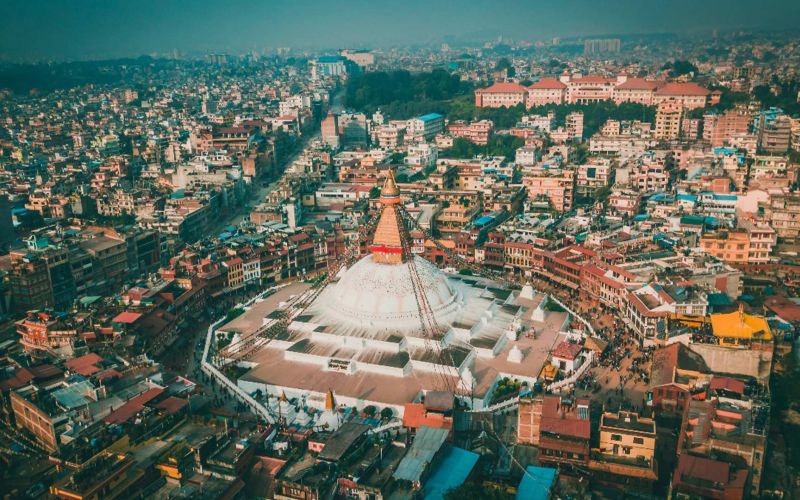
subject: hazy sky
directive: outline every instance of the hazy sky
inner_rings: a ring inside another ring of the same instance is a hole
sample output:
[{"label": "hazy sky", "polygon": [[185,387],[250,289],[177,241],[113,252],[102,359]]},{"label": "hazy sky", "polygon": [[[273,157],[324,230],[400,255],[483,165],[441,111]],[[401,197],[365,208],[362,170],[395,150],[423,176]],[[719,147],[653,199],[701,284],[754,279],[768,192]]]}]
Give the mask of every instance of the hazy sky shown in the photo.
[{"label": "hazy sky", "polygon": [[664,32],[685,33],[743,28],[783,29],[800,27],[800,0],[413,0],[0,0],[0,58],[10,59],[27,58],[77,59],[134,56],[177,49],[182,52],[237,52],[279,47],[368,47],[440,42],[447,36],[485,38],[500,34],[519,39],[542,39],[558,36],[622,33]]}]

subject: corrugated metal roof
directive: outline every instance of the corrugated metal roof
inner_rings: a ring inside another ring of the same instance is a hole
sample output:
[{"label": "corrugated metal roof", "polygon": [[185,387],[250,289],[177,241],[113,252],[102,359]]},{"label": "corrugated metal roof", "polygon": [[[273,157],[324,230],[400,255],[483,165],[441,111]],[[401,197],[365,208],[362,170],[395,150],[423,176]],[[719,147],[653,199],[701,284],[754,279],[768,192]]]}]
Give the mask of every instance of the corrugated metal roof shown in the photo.
[{"label": "corrugated metal roof", "polygon": [[414,482],[418,482],[424,472],[446,440],[449,433],[449,429],[444,429],[422,426],[419,429],[412,445],[407,454],[398,465],[398,467],[393,476],[396,479]]},{"label": "corrugated metal roof", "polygon": [[459,486],[465,482],[480,457],[477,453],[469,451],[456,447],[451,447],[446,453],[441,462],[428,480],[423,492],[423,498],[426,500],[438,500],[443,499],[446,491]]},{"label": "corrugated metal roof", "polygon": [[547,500],[550,495],[550,491],[555,481],[557,470],[553,468],[549,468],[532,466],[528,466],[518,488],[516,498],[518,500]]}]

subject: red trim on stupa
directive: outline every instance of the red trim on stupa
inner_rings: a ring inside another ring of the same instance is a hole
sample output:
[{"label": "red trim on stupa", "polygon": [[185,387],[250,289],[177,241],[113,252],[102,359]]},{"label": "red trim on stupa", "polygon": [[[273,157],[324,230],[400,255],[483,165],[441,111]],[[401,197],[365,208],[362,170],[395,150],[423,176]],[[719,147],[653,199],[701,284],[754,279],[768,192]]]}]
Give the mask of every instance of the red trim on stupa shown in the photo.
[{"label": "red trim on stupa", "polygon": [[372,252],[379,252],[384,253],[399,254],[403,252],[402,248],[392,247],[388,247],[381,245],[380,246],[376,245],[371,245],[368,249]]}]

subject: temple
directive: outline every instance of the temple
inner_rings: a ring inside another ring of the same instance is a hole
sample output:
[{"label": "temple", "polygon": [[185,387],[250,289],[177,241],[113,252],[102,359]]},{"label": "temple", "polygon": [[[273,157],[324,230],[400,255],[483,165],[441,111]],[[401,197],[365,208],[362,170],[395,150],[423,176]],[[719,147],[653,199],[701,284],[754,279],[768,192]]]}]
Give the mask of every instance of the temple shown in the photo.
[{"label": "temple", "polygon": [[[528,286],[517,292],[489,279],[446,273],[411,251],[402,213],[400,193],[390,173],[380,194],[381,212],[367,256],[342,271],[301,311],[286,311],[294,317],[285,332],[264,345],[244,364],[249,369],[236,383],[251,394],[285,395],[322,410],[335,392],[337,403],[361,408],[367,404],[392,408],[400,415],[406,403],[420,402],[429,391],[450,391],[474,408],[490,405],[499,382],[506,377],[533,385],[551,349],[560,340],[571,319],[566,312],[545,311],[543,297]],[[310,285],[294,282],[219,330],[241,336],[249,334],[248,329],[264,326],[275,317],[275,309],[288,308],[290,297],[305,293]]]}]

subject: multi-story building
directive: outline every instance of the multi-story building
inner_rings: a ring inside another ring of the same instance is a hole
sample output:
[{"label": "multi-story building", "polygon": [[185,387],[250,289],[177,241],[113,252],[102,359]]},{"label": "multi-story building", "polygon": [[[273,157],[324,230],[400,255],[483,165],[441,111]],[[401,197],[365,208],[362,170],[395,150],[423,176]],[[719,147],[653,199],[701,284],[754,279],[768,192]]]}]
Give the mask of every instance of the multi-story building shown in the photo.
[{"label": "multi-story building", "polygon": [[539,435],[540,463],[558,466],[572,466],[583,467],[588,464],[590,456],[590,440],[591,428],[589,408],[589,401],[585,399],[577,399],[556,395],[545,395],[542,399],[541,415],[539,426]]},{"label": "multi-story building", "polygon": [[355,63],[357,65],[362,68],[369,68],[375,65],[376,61],[376,57],[374,53],[364,50],[352,50],[344,49],[340,51],[340,55]]},{"label": "multi-story building", "polygon": [[375,132],[377,141],[381,148],[391,149],[395,149],[401,146],[404,142],[405,128],[391,123],[378,126]]},{"label": "multi-story building", "polygon": [[618,213],[630,217],[632,217],[640,211],[642,196],[639,192],[631,191],[624,191],[620,190],[612,193],[609,199],[609,208]]},{"label": "multi-story building", "polygon": [[540,440],[540,432],[543,402],[543,397],[521,397],[519,401],[519,407],[517,421],[517,442],[523,444],[527,444],[535,446],[539,446]]},{"label": "multi-story building", "polygon": [[681,134],[681,127],[684,108],[680,102],[676,100],[664,100],[658,104],[656,113],[655,126],[655,138],[663,140],[675,140],[679,138]]},{"label": "multi-story building", "polygon": [[438,134],[442,133],[444,129],[444,118],[441,114],[435,113],[430,113],[415,118],[409,119],[407,123],[406,133],[408,138],[415,140],[421,139],[427,141],[432,139]]},{"label": "multi-story building", "polygon": [[404,160],[406,164],[413,167],[424,168],[435,166],[438,158],[438,148],[435,144],[424,142],[417,142],[419,143],[410,144],[407,149],[407,154]]},{"label": "multi-story building", "polygon": [[674,100],[681,104],[685,108],[690,110],[705,107],[709,101],[710,91],[694,82],[670,82],[658,88],[654,94],[653,103],[658,104],[664,101]]},{"label": "multi-story building", "polygon": [[242,286],[245,282],[244,269],[243,265],[244,263],[243,258],[236,256],[222,263],[227,270],[227,287],[234,290]]},{"label": "multi-story building", "polygon": [[592,159],[587,163],[577,166],[576,191],[577,196],[588,197],[592,196],[597,189],[609,186],[612,178],[613,170],[613,162],[609,159],[602,158]]},{"label": "multi-story building", "polygon": [[355,64],[344,56],[322,56],[311,62],[311,74],[313,79],[321,79],[331,77],[338,77],[347,76]]},{"label": "multi-story building", "polygon": [[11,251],[11,268],[8,275],[13,297],[12,307],[21,312],[37,309],[42,309],[54,306],[54,302],[47,263],[42,257],[26,250]]},{"label": "multi-story building", "polygon": [[450,122],[447,127],[448,133],[455,137],[462,137],[476,144],[483,145],[487,144],[493,128],[493,122],[490,120],[482,120],[469,123],[462,121]]},{"label": "multi-story building", "polygon": [[665,100],[677,100],[684,108],[691,109],[704,107],[712,93],[695,83],[667,82],[628,77],[624,74],[613,77],[564,73],[558,80],[551,78],[543,78],[526,88],[518,84],[501,82],[475,92],[475,103],[477,107],[503,107],[514,106],[524,102],[528,108],[548,104],[579,103],[587,103],[611,100],[617,103],[632,102],[647,105],[653,105]]},{"label": "multi-story building", "polygon": [[792,120],[788,115],[782,114],[778,116],[773,120],[768,121],[766,114],[762,114],[758,117],[760,121],[757,128],[758,134],[758,148],[768,153],[784,153],[788,151],[791,143],[791,132]]},{"label": "multi-story building", "polygon": [[111,289],[115,289],[121,286],[127,275],[128,269],[128,246],[124,239],[120,239],[112,238],[103,234],[98,234],[91,237],[81,240],[79,244],[83,250],[87,252],[93,259],[102,274],[104,282],[100,284]]},{"label": "multi-story building", "polygon": [[366,147],[369,140],[367,116],[363,113],[344,113],[338,116],[339,133],[342,145],[353,147]]},{"label": "multi-story building", "polygon": [[69,417],[64,413],[58,414],[58,408],[48,395],[40,393],[40,389],[33,384],[11,392],[10,396],[12,409],[15,416],[15,421],[18,428],[24,429],[32,434],[38,443],[51,452],[57,452],[61,445],[59,437],[64,430]]},{"label": "multi-story building", "polygon": [[489,87],[481,89],[475,90],[475,107],[490,107],[494,108],[503,107],[512,107],[520,104],[524,104],[526,100],[527,90],[525,87],[519,84],[510,82],[497,82]]},{"label": "multi-story building", "polygon": [[625,78],[625,80],[614,88],[613,93],[613,99],[616,104],[628,102],[638,103],[646,105],[652,105],[656,89],[658,88],[659,82],[648,80],[641,78]]},{"label": "multi-story building", "polygon": [[583,142],[584,119],[584,115],[581,111],[569,113],[565,118],[565,128],[568,139],[579,142]]},{"label": "multi-story building", "polygon": [[246,127],[225,127],[214,130],[212,138],[212,145],[214,149],[230,151],[242,151],[247,149],[253,137],[253,130]]},{"label": "multi-story building", "polygon": [[523,147],[517,149],[515,153],[515,164],[522,166],[532,166],[536,164],[539,160],[540,152],[539,148],[531,147]]},{"label": "multi-story building", "polygon": [[479,206],[475,205],[463,205],[459,203],[455,203],[441,210],[435,217],[436,227],[443,235],[455,235],[465,228],[479,212]]},{"label": "multi-story building", "polygon": [[708,113],[703,116],[703,139],[709,142],[714,147],[722,147],[729,143],[732,138],[745,135],[750,131],[750,127],[752,120],[752,114],[744,107],[740,107],[720,113]]},{"label": "multi-story building", "polygon": [[666,190],[669,179],[669,175],[665,168],[662,164],[649,161],[643,161],[635,166],[633,171],[629,174],[629,181],[631,185],[643,193],[648,193]]},{"label": "multi-story building", "polygon": [[49,351],[70,345],[77,339],[78,333],[76,325],[68,324],[60,319],[55,313],[43,311],[28,312],[27,317],[16,322],[16,331],[20,338],[20,343],[27,352],[38,351]]},{"label": "multi-story building", "polygon": [[600,38],[596,39],[588,39],[584,41],[584,55],[616,54],[620,52],[621,43],[619,38]]},{"label": "multi-story building", "polygon": [[616,413],[606,412],[602,413],[599,429],[599,447],[589,464],[590,470],[596,472],[600,481],[606,483],[626,484],[632,482],[652,483],[659,476],[656,461],[656,445],[657,437],[655,419],[642,417],[636,413],[621,411]]},{"label": "multi-story building", "polygon": [[547,200],[555,211],[564,212],[571,210],[574,201],[575,171],[569,168],[557,169],[551,169],[533,168],[525,172],[521,181],[528,191],[528,199],[532,201],[539,199]]},{"label": "multi-story building", "polygon": [[527,108],[549,104],[564,104],[566,97],[566,92],[567,86],[562,82],[553,78],[542,78],[528,87],[527,97],[525,103]]},{"label": "multi-story building", "polygon": [[340,137],[338,115],[334,114],[329,114],[326,118],[322,120],[320,127],[321,127],[321,136],[324,143],[335,150],[339,148],[340,144]]},{"label": "multi-story building", "polygon": [[759,213],[763,212],[763,219],[769,222],[771,226],[774,230],[779,240],[785,241],[790,243],[797,242],[800,235],[800,194],[783,192],[781,193],[772,193],[766,202],[759,203]]},{"label": "multi-story building", "polygon": [[769,262],[773,247],[777,240],[774,230],[767,225],[757,225],[749,224],[746,226],[731,230],[705,234],[700,238],[700,246],[709,254],[727,263],[734,264],[753,264]]}]

